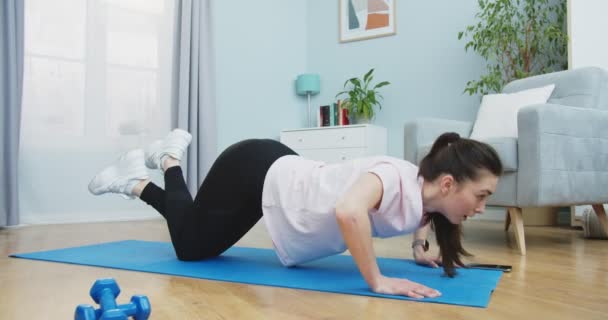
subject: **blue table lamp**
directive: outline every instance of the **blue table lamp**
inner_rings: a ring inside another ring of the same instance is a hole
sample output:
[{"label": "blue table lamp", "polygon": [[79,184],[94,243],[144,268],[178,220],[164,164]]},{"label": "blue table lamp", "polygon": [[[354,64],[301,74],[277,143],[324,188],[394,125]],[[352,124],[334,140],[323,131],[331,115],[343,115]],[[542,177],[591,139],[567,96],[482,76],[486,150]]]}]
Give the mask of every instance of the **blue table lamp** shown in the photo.
[{"label": "blue table lamp", "polygon": [[307,95],[308,99],[308,125],[312,127],[316,125],[311,123],[312,119],[311,114],[311,95],[319,94],[320,90],[320,76],[317,74],[302,74],[297,77],[296,84],[296,91],[298,95]]}]

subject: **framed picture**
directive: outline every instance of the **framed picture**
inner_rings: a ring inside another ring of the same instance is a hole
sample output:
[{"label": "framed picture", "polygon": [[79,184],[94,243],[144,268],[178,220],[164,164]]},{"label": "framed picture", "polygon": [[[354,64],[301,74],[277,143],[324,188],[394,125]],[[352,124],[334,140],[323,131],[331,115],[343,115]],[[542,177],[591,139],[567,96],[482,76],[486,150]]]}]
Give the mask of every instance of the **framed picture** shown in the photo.
[{"label": "framed picture", "polygon": [[340,42],[346,42],[362,40],[378,37],[393,35],[396,33],[395,5],[396,0],[339,0],[339,37]]}]

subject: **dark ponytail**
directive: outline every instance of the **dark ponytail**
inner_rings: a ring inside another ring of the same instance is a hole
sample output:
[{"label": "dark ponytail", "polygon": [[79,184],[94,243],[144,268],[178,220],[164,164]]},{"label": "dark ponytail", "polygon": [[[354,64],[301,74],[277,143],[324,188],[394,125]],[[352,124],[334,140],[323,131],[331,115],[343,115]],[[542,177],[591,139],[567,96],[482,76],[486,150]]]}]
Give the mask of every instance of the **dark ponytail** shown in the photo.
[{"label": "dark ponytail", "polygon": [[[475,181],[479,178],[480,169],[484,169],[497,176],[501,176],[503,169],[502,164],[495,150],[487,144],[477,141],[460,137],[457,133],[450,132],[443,134],[437,138],[428,154],[422,160],[419,167],[419,175],[427,181],[433,181],[442,174],[451,174],[455,181],[460,183],[468,180]],[[425,223],[430,223],[436,235],[436,239],[439,246],[444,270],[447,275],[451,277],[455,275],[455,264],[462,265],[461,256],[471,256],[462,246],[462,231],[461,224],[453,224],[442,214],[438,212],[428,212],[425,217]]]}]

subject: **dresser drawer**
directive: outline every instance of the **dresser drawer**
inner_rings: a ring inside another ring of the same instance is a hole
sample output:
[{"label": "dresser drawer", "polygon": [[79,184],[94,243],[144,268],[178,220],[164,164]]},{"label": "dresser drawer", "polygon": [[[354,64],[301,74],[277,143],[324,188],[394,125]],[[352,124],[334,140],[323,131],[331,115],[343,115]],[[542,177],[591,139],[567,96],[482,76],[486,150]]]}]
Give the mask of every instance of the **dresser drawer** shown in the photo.
[{"label": "dresser drawer", "polygon": [[306,158],[319,160],[327,162],[336,162],[360,158],[367,155],[367,148],[335,148],[333,149],[304,149],[299,152],[300,155]]},{"label": "dresser drawer", "polygon": [[281,142],[295,150],[310,149],[335,148],[342,148],[365,147],[365,128],[363,127],[347,128],[341,127],[342,128],[317,130],[287,131],[281,132]]},{"label": "dresser drawer", "polygon": [[369,156],[386,154],[387,148],[387,136],[385,128],[367,124],[362,125],[357,125],[326,127],[296,129],[282,131],[280,135],[280,141],[302,156],[309,159],[324,161],[329,163],[336,162]]}]

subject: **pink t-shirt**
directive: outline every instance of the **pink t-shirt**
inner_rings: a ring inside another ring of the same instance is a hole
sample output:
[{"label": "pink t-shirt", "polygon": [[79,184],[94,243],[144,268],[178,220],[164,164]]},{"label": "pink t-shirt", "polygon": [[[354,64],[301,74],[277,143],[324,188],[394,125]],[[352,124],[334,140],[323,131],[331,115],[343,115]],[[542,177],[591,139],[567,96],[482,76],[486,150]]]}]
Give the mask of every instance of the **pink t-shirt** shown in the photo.
[{"label": "pink t-shirt", "polygon": [[376,174],[381,180],[383,185],[383,196],[378,210],[372,209],[369,214],[373,236],[383,238],[412,233],[419,227],[422,217],[422,200],[421,195],[422,179],[417,177],[418,167],[404,160],[386,156],[380,156],[356,159],[332,164],[306,159],[300,156],[288,155],[280,158],[272,164],[265,178],[262,197],[262,203],[265,223],[272,239],[278,256],[283,265],[290,266],[341,253],[347,249],[335,216],[335,205],[341,197],[362,174],[369,172]]}]

